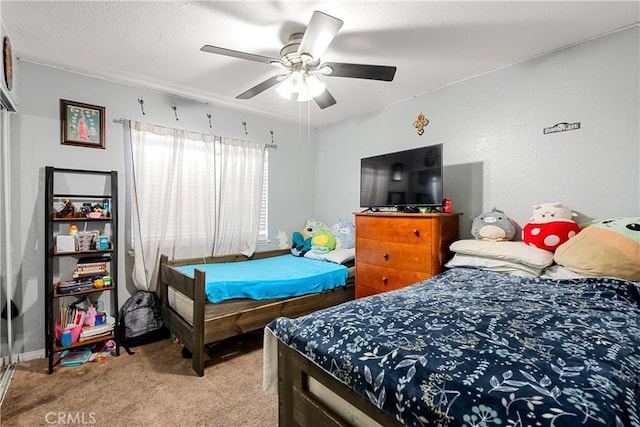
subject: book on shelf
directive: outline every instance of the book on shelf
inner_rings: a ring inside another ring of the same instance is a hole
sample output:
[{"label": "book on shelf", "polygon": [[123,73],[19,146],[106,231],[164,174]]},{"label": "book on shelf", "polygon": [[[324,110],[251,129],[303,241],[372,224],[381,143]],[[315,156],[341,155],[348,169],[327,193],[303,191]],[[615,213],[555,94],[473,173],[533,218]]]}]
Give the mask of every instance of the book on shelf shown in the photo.
[{"label": "book on shelf", "polygon": [[60,309],[60,324],[62,329],[75,326],[82,326],[86,319],[87,314],[85,310],[79,308],[74,304]]},{"label": "book on shelf", "polygon": [[80,338],[82,341],[82,338],[89,339],[105,334],[110,334],[114,328],[114,324],[102,324],[100,325],[84,327],[80,334]]},{"label": "book on shelf", "polygon": [[61,366],[78,366],[88,361],[92,354],[91,350],[84,348],[66,352],[61,359]]},{"label": "book on shelf", "polygon": [[112,330],[109,330],[109,331],[94,335],[88,336],[83,336],[81,335],[78,340],[78,342],[82,342],[95,339],[102,337],[107,338],[107,337],[111,337],[112,333]]},{"label": "book on shelf", "polygon": [[101,336],[107,336],[111,335],[115,326],[115,319],[109,315],[107,318],[107,322],[97,325],[90,326],[86,326],[81,330],[80,335],[79,341],[82,341],[97,338]]},{"label": "book on shelf", "polygon": [[86,278],[79,280],[72,280],[60,282],[56,285],[57,293],[62,294],[76,292],[92,289],[94,286],[92,278]]}]

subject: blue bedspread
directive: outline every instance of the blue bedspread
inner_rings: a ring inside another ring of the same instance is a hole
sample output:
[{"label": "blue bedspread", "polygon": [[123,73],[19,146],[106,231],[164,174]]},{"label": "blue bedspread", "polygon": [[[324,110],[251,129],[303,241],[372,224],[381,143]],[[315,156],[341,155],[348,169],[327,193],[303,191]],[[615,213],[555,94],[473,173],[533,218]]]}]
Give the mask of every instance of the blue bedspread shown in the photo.
[{"label": "blue bedspread", "polygon": [[406,425],[467,426],[640,426],[640,298],[637,284],[613,279],[574,279],[570,280],[526,279],[506,274],[457,268],[415,285],[396,291],[356,300],[295,319],[279,318],[267,325],[278,338],[306,356],[375,405]]},{"label": "blue bedspread", "polygon": [[244,262],[234,262],[190,265],[175,268],[193,278],[195,269],[203,270],[206,274],[205,292],[209,301],[215,303],[230,299],[245,298],[260,300],[265,299],[283,298],[321,292],[328,289],[345,285],[349,270],[345,266],[329,262],[315,260],[288,255],[252,260]]}]

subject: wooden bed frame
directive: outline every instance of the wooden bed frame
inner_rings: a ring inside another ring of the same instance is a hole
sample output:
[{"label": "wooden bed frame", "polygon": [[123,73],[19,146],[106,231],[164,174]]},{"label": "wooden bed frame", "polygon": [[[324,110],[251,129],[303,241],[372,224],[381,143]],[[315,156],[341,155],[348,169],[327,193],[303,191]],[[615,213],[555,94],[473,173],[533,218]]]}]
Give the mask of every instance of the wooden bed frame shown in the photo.
[{"label": "wooden bed frame", "polygon": [[[192,354],[192,366],[197,375],[204,377],[205,345],[248,332],[263,328],[271,321],[280,316],[296,317],[350,300],[354,299],[354,279],[347,279],[347,285],[319,293],[281,299],[262,300],[236,299],[214,304],[207,302],[205,291],[205,272],[196,269],[194,279],[178,271],[174,267],[196,264],[228,262],[239,262],[289,254],[289,249],[260,252],[256,252],[251,258],[241,255],[213,256],[169,261],[166,255],[161,255],[157,291],[160,300],[164,324],[182,343]],[[189,323],[170,307],[168,300],[168,286],[182,293],[193,302],[193,324]]]},{"label": "wooden bed frame", "polygon": [[388,414],[383,412],[367,400],[342,383],[297,351],[278,340],[278,389],[279,411],[279,427],[331,426],[338,427],[347,427],[353,425],[343,417],[324,403],[311,392],[309,384],[311,378],[338,396],[331,399],[334,403],[338,398],[345,402],[382,426],[400,426],[404,425]]}]

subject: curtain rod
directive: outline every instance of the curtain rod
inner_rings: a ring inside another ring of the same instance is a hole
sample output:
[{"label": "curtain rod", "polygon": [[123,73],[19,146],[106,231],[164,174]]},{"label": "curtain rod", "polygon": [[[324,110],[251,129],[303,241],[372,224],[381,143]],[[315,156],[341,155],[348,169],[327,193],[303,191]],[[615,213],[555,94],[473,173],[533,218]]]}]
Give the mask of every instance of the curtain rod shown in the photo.
[{"label": "curtain rod", "polygon": [[[122,117],[117,119],[113,119],[114,124],[115,123],[127,123],[132,121],[132,120],[125,117]],[[269,144],[265,144],[265,148],[270,149],[277,149],[277,144],[273,143]],[[221,139],[223,137],[217,136],[214,137],[217,138]],[[167,127],[165,126],[164,126],[156,125],[162,127]],[[272,135],[272,141],[273,139],[273,133]],[[198,132],[196,133],[200,133],[202,132]]]}]

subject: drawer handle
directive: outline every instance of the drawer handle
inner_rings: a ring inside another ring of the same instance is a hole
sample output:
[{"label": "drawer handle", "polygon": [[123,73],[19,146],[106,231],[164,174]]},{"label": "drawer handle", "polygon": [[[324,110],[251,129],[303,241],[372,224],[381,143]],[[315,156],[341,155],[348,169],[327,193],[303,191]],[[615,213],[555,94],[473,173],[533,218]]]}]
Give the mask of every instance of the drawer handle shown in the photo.
[{"label": "drawer handle", "polygon": [[385,284],[386,285],[388,280],[387,277],[382,277],[382,281],[384,285]]},{"label": "drawer handle", "polygon": [[384,261],[388,261],[389,257],[389,256],[386,252],[383,256],[383,258],[386,260]]},{"label": "drawer handle", "polygon": [[413,232],[416,237],[419,237],[420,235],[420,230],[416,229],[414,229]]}]

